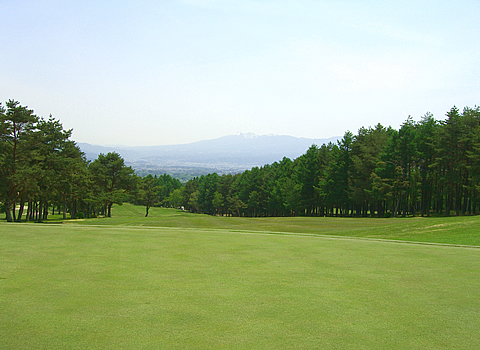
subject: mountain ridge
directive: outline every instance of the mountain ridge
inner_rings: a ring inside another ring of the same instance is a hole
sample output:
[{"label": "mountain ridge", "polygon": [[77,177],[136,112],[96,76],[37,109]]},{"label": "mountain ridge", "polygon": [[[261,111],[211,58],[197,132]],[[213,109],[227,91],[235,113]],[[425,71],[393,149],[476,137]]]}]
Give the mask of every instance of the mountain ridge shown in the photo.
[{"label": "mountain ridge", "polygon": [[149,173],[156,174],[164,173],[171,174],[173,169],[179,170],[187,168],[190,173],[196,169],[203,169],[202,174],[206,172],[229,173],[237,173],[245,170],[279,161],[286,157],[294,159],[304,154],[313,143],[319,146],[325,143],[335,142],[342,137],[335,137],[320,139],[301,138],[285,135],[257,135],[249,133],[223,136],[215,139],[203,140],[185,144],[150,146],[104,146],[85,143],[77,143],[81,150],[85,153],[88,160],[93,160],[97,158],[99,153],[118,152],[124,159],[126,164],[131,166],[139,173],[145,174]]}]

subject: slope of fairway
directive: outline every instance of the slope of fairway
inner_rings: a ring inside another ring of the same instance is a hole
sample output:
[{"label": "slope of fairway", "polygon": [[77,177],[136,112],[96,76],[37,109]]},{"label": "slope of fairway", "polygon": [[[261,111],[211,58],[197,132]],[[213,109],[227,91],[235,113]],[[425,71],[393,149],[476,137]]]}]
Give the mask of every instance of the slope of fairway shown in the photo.
[{"label": "slope of fairway", "polygon": [[229,228],[189,228],[139,227],[135,220],[122,222],[121,218],[112,218],[109,225],[79,225],[0,224],[0,347],[7,349],[327,349],[479,349],[480,342],[480,249],[436,245],[408,244],[358,239],[341,239],[309,235],[275,235],[247,229],[250,221]]},{"label": "slope of fairway", "polygon": [[65,221],[69,224],[86,225],[130,226],[187,228],[198,229],[219,229],[279,233],[298,233],[316,235],[330,235],[419,242],[442,243],[446,244],[480,246],[480,216],[395,218],[384,219],[374,218],[285,217],[255,218],[223,217],[195,214],[174,209],[156,208],[151,208],[148,218],[144,217],[144,207],[125,204],[121,206],[113,206],[113,218],[107,218]]}]

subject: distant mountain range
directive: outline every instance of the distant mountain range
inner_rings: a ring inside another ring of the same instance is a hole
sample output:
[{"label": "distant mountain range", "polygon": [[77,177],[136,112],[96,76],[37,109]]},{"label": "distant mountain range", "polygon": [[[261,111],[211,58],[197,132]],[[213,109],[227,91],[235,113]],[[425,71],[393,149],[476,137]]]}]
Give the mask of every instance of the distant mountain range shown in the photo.
[{"label": "distant mountain range", "polygon": [[293,160],[305,153],[312,144],[320,146],[325,143],[334,142],[342,138],[338,137],[323,139],[297,138],[292,136],[278,135],[257,135],[250,133],[246,134],[238,134],[226,136],[211,140],[198,141],[193,143],[173,145],[127,147],[129,146],[102,146],[85,143],[77,143],[90,161],[96,159],[99,153],[118,152],[124,159],[126,164],[135,169],[137,174],[143,176],[149,173],[154,174],[162,174],[166,173],[178,178],[186,180],[191,177],[215,172],[219,174],[240,172],[256,166],[261,166],[275,162],[287,157]]}]

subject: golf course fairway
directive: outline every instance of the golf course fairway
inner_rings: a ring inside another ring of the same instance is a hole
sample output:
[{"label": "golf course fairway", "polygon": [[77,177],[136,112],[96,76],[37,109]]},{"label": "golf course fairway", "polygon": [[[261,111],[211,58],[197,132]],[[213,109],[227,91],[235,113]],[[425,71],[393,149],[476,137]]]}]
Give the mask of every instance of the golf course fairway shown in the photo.
[{"label": "golf course fairway", "polygon": [[112,218],[112,226],[104,218],[102,223],[73,221],[67,224],[0,224],[0,348],[7,349],[388,349],[480,349],[480,248],[448,244],[429,244],[340,236],[269,232],[233,228],[179,227],[124,225]]}]

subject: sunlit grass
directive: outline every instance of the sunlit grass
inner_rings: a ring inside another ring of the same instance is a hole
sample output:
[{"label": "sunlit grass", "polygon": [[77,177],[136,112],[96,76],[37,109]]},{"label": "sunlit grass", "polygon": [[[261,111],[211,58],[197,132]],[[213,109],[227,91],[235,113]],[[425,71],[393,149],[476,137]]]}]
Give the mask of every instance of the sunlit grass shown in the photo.
[{"label": "sunlit grass", "polygon": [[213,217],[157,208],[145,219],[142,207],[125,206],[113,208],[114,218],[87,220],[72,220],[60,225],[0,223],[0,349],[311,349],[315,348],[360,349],[404,349],[421,348],[444,349],[474,349],[480,346],[480,249],[441,245],[411,244],[363,239],[364,237],[396,239],[415,238],[456,241],[451,236],[474,236],[478,222],[476,217],[413,219],[259,218],[255,219]]},{"label": "sunlit grass", "polygon": [[144,217],[144,207],[125,204],[121,206],[114,206],[112,213],[113,218],[104,218],[66,221],[70,224],[95,225],[162,227],[217,229],[278,233],[288,233],[343,236],[408,241],[480,246],[480,216],[393,218],[384,219],[376,218],[333,218],[293,217],[257,218],[222,217],[191,213],[175,209],[157,208],[151,208],[148,218]]}]

